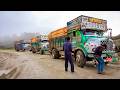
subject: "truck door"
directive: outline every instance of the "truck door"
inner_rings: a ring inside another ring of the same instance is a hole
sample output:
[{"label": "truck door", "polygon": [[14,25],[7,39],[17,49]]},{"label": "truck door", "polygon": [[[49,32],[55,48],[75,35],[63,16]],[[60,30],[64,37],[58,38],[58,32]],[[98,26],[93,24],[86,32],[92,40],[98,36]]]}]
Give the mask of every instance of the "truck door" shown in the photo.
[{"label": "truck door", "polygon": [[68,34],[68,35],[71,39],[72,44],[73,48],[75,48],[79,47],[79,46],[81,42],[81,35],[79,30],[73,30],[73,31]]},{"label": "truck door", "polygon": [[68,36],[71,38],[72,46],[74,49],[76,46],[76,42],[77,44],[76,37],[76,31],[74,30],[75,31],[71,31]]}]

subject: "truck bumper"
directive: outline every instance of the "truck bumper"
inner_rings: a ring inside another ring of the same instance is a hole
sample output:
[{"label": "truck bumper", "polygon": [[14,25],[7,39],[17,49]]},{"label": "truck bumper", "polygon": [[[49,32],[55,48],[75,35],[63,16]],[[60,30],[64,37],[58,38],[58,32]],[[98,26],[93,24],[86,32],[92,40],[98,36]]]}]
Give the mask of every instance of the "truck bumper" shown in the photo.
[{"label": "truck bumper", "polygon": [[[90,58],[94,58],[94,57],[93,53],[89,53],[91,54],[88,54],[89,59]],[[107,57],[106,54],[102,54],[101,58],[102,57]]]},{"label": "truck bumper", "polygon": [[[115,62],[119,61],[119,58],[114,55],[116,54],[113,54],[111,58],[107,58],[107,55],[106,54],[102,54],[101,58],[102,57],[103,57],[105,62]],[[90,53],[91,54],[88,54],[89,59],[90,58],[93,58],[94,60],[94,55]]]}]

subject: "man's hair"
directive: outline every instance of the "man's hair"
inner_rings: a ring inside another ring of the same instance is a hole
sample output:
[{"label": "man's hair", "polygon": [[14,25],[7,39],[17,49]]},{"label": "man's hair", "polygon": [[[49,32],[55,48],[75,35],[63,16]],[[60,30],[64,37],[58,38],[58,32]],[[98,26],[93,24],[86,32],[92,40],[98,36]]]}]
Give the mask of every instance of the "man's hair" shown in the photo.
[{"label": "man's hair", "polygon": [[70,39],[70,37],[66,37],[66,40],[69,41]]},{"label": "man's hair", "polygon": [[107,45],[105,44],[100,45],[106,48],[105,49],[107,48]]}]

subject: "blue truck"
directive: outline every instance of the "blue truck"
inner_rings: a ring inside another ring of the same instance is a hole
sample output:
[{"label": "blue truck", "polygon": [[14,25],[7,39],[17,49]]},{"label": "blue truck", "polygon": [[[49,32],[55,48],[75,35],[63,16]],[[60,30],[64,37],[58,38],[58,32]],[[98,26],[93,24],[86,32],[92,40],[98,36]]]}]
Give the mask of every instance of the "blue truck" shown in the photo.
[{"label": "blue truck", "polygon": [[15,41],[14,47],[16,51],[25,51],[24,45],[25,46],[24,40],[19,40],[21,41]]}]

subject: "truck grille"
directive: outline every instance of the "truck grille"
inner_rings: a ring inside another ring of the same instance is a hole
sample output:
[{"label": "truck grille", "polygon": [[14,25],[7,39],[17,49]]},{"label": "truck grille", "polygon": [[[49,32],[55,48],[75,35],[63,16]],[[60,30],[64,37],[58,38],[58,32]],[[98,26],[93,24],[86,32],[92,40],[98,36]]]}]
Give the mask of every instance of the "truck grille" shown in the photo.
[{"label": "truck grille", "polygon": [[111,50],[113,50],[113,42],[109,40],[104,40],[103,42],[102,40],[100,44],[106,44],[107,45],[107,49],[104,51],[108,50],[106,51]]}]

